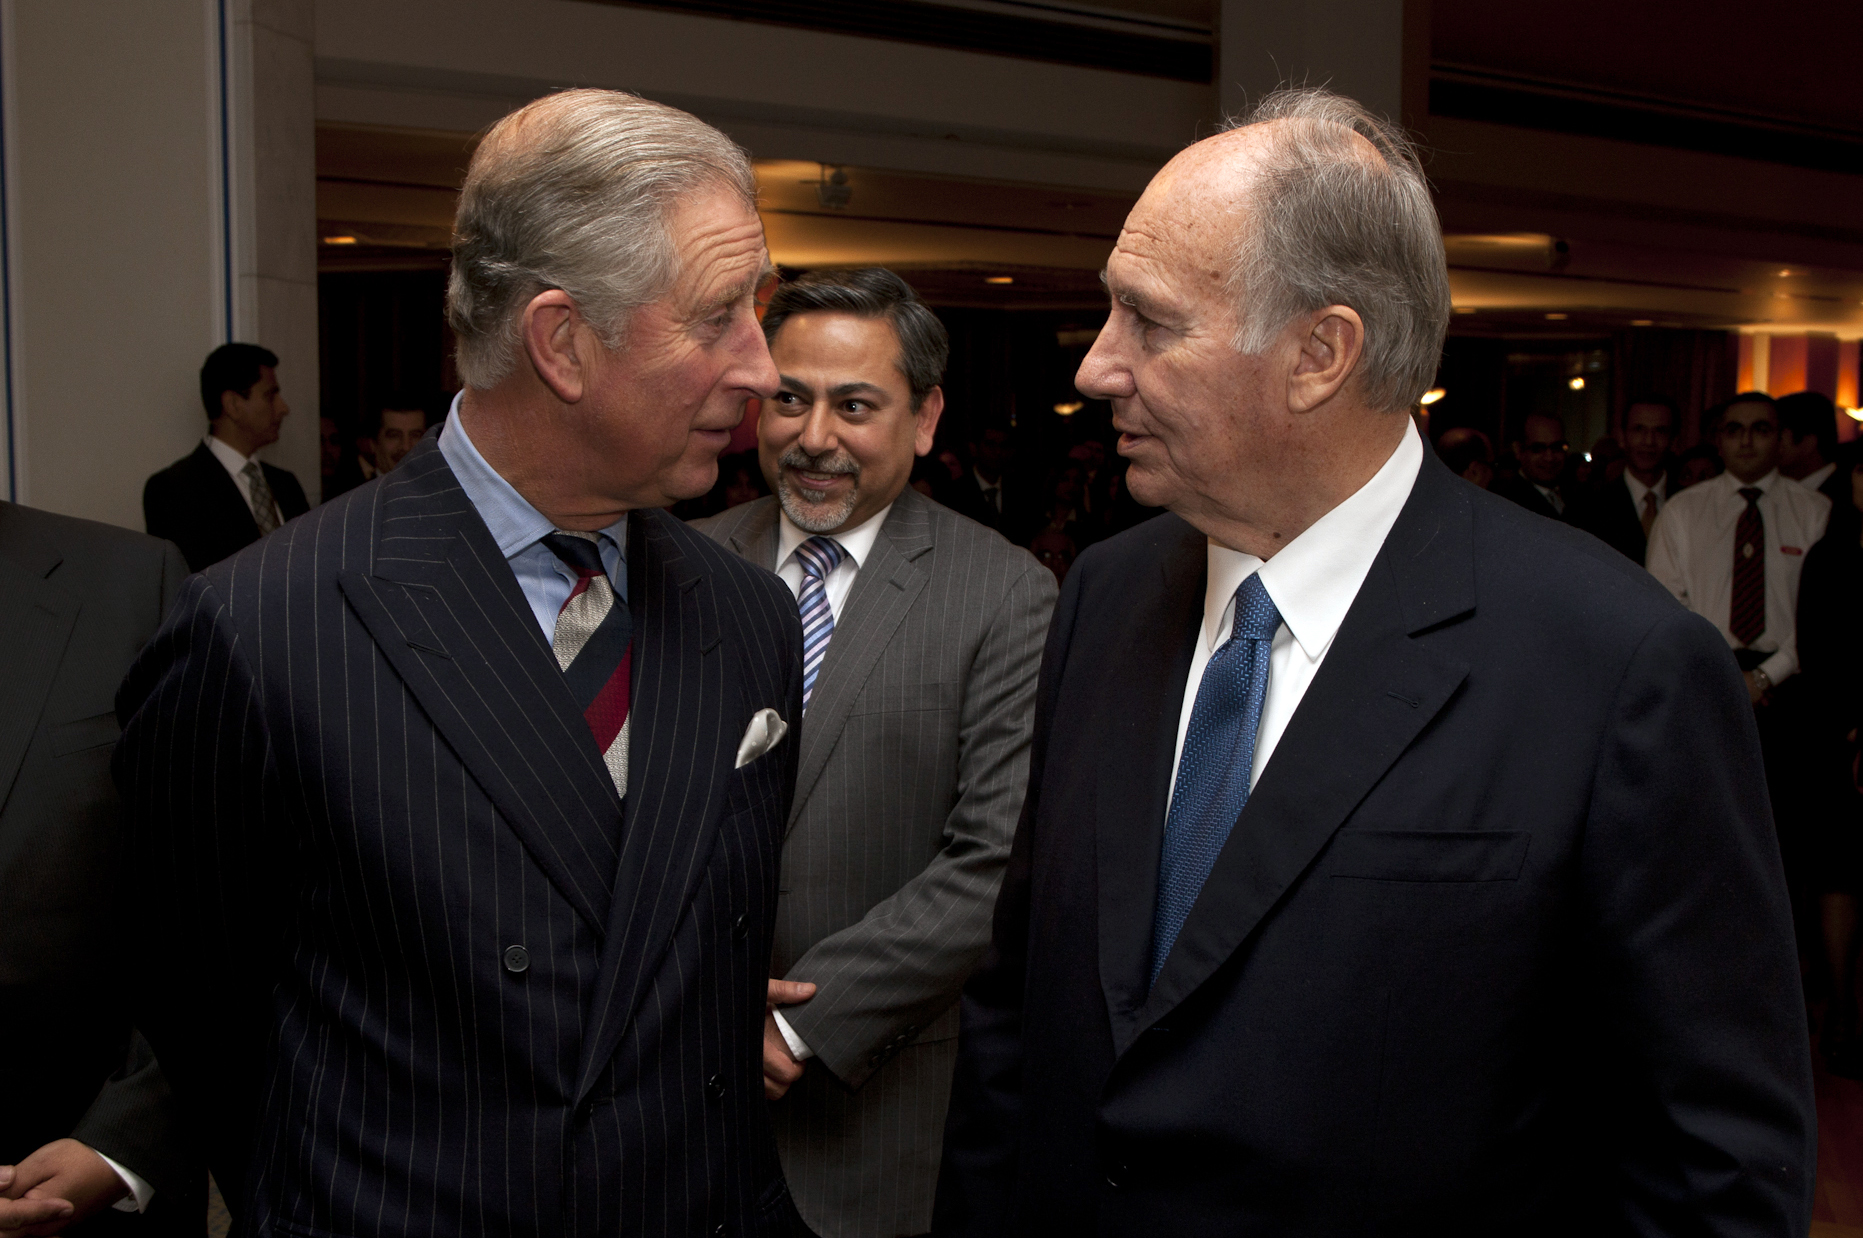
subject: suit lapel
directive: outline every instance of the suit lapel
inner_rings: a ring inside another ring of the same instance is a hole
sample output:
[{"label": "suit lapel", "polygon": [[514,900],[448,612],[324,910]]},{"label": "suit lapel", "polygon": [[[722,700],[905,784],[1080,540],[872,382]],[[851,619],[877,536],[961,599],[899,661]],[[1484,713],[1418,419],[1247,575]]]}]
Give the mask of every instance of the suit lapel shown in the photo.
[{"label": "suit lapel", "polygon": [[1465,664],[1443,657],[1413,637],[1473,611],[1472,508],[1468,494],[1434,458],[1426,458],[1411,496],[1352,605],[1317,676],[1299,705],[1218,859],[1138,1017],[1115,1034],[1117,1053],[1185,999],[1237,950],[1314,860],[1345,819],[1455,692],[1469,671]]},{"label": "suit lapel", "polygon": [[374,495],[376,538],[371,572],[343,571],[337,580],[347,602],[419,704],[547,876],[596,931],[606,928],[616,856],[620,803],[607,770],[506,560],[430,438],[418,446]]},{"label": "suit lapel", "polygon": [[594,1001],[592,1033],[584,1040],[577,1099],[594,1087],[659,970],[662,959],[708,865],[722,813],[728,770],[748,711],[731,695],[716,600],[695,564],[682,552],[672,532],[673,518],[658,510],[643,510],[629,520],[629,596],[634,625],[627,819]]},{"label": "suit lapel", "polygon": [[0,680],[7,684],[4,709],[0,711],[0,809],[4,806],[37,728],[82,603],[47,579],[63,560],[56,548],[25,535],[11,515],[11,504],[0,504],[0,629],[9,635],[0,655]]},{"label": "suit lapel", "polygon": [[1122,1047],[1145,999],[1166,800],[1172,779],[1176,732],[1184,689],[1201,625],[1207,573],[1207,539],[1186,523],[1170,517],[1181,533],[1160,555],[1161,588],[1126,613],[1119,646],[1122,656],[1096,671],[1104,685],[1095,695],[1108,713],[1093,730],[1108,753],[1120,753],[1120,759],[1100,762],[1095,788],[1100,973],[1110,1019]]},{"label": "suit lapel", "polygon": [[908,488],[896,499],[866,562],[862,565],[829,644],[802,729],[796,790],[787,827],[793,828],[841,736],[858,697],[894,634],[927,583],[927,574],[916,566],[915,560],[933,548],[930,515],[921,496]]},{"label": "suit lapel", "polygon": [[779,545],[777,499],[766,497],[745,505],[749,510],[744,513],[738,525],[727,534],[727,543],[735,553],[765,571],[774,571],[776,567],[776,556]]},{"label": "suit lapel", "polygon": [[260,535],[258,526],[240,486],[204,441],[193,452],[194,469],[201,484],[212,494],[218,497],[214,500],[224,511],[223,520],[241,527],[245,542],[256,541]]}]

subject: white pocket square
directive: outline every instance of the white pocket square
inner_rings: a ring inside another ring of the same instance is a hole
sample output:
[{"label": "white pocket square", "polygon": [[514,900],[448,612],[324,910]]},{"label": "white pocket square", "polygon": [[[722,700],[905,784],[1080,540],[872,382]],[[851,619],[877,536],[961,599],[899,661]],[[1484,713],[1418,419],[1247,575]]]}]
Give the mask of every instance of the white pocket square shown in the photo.
[{"label": "white pocket square", "polygon": [[766,707],[758,711],[752,718],[738,748],[735,768],[742,768],[774,748],[786,736],[787,724],[773,708]]}]

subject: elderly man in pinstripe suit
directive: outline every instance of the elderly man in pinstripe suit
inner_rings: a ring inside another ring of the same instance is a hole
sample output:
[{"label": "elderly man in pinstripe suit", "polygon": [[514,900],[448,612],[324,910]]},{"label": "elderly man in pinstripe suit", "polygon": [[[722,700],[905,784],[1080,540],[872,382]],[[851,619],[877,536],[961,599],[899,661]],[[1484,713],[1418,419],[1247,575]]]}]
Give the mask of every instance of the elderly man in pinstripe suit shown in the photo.
[{"label": "elderly man in pinstripe suit", "polygon": [[784,588],[659,510],[711,487],[717,457],[748,398],[773,393],[777,379],[753,311],[767,262],[749,162],[727,138],[686,114],[618,92],[570,91],[537,101],[495,125],[476,151],[460,198],[448,308],[466,388],[444,423],[397,468],[194,578],[124,686],[117,767],[144,880],[143,1025],[201,1126],[242,1235],[788,1235],[794,1220],[761,1095],[760,1049],[781,835],[793,788],[802,692],[799,619]]},{"label": "elderly man in pinstripe suit", "polygon": [[759,421],[760,457],[777,493],[701,523],[707,533],[790,585],[805,629],[801,766],[783,854],[772,1002],[815,993],[770,1015],[765,1034],[765,1071],[783,1164],[803,1218],[822,1238],[890,1238],[927,1232],[956,1048],[956,997],[988,941],[990,915],[1025,788],[1035,683],[1056,585],[1048,570],[993,531],[934,504],[906,485],[914,457],[930,450],[940,413],[947,342],[942,325],[895,274],[874,269],[809,276],[778,289],[763,319],[782,384]]}]

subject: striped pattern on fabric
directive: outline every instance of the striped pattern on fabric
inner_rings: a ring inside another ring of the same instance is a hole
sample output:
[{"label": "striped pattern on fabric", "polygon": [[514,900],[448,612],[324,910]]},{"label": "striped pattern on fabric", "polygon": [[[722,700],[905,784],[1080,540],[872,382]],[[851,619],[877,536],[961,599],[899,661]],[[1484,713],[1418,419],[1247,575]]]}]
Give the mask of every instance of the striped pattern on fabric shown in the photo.
[{"label": "striped pattern on fabric", "polygon": [[1729,630],[1742,645],[1749,645],[1765,634],[1765,543],[1764,520],[1757,503],[1764,492],[1756,487],[1744,487],[1737,492],[1747,503],[1736,524],[1733,551],[1732,587]]},{"label": "striped pattern on fabric", "polygon": [[804,582],[797,603],[803,631],[803,702],[806,711],[835,627],[835,620],[825,587],[825,580],[843,560],[846,552],[840,543],[826,536],[813,536],[801,543],[794,552],[804,574]]},{"label": "striped pattern on fabric", "polygon": [[552,640],[553,653],[584,716],[620,796],[625,800],[627,789],[628,712],[631,671],[631,623],[627,607],[615,606],[616,596],[601,559],[597,533],[558,531],[542,538],[547,548],[579,575],[576,583],[558,613]]},{"label": "striped pattern on fabric", "polygon": [[138,881],[137,932],[165,948],[137,952],[139,1019],[179,1094],[199,1117],[240,1234],[407,1238],[449,1235],[786,1234],[793,1218],[761,1094],[761,1030],[782,831],[798,754],[792,743],[734,770],[737,743],[760,707],[794,720],[801,710],[800,628],[789,590],[657,510],[635,513],[626,547],[634,647],[627,815],[585,719],[505,560],[429,438],[393,473],[321,507],[190,582],[118,697],[127,726],[115,762]]},{"label": "striped pattern on fabric", "polygon": [[[784,847],[773,975],[818,983],[818,994],[784,1015],[817,1055],[794,1090],[771,1108],[784,1169],[804,1220],[822,1238],[889,1238],[928,1231],[957,1043],[956,997],[989,942],[991,911],[1025,793],[1036,678],[1056,588],[1054,577],[1024,550],[908,488],[899,495],[853,585],[822,666],[803,730],[796,798]],[[776,500],[766,497],[698,524],[761,569],[774,569],[778,545]]]}]

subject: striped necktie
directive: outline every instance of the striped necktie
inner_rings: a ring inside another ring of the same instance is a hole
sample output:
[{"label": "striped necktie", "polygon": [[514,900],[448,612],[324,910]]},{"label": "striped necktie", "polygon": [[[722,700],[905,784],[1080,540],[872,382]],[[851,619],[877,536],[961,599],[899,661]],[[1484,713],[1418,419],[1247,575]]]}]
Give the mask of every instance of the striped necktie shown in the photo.
[{"label": "striped necktie", "polygon": [[621,797],[626,798],[628,777],[628,724],[631,659],[631,618],[627,605],[619,605],[601,558],[597,534],[559,530],[542,538],[543,543],[578,575],[577,583],[558,613],[552,642],[554,653]]},{"label": "striped necktie", "polygon": [[1257,574],[1251,574],[1237,591],[1232,636],[1211,656],[1198,687],[1181,754],[1173,797],[1168,813],[1159,872],[1150,975],[1153,985],[1250,794],[1256,740],[1269,679],[1271,644],[1283,619]]},{"label": "striped necktie", "polygon": [[1744,487],[1737,492],[1747,503],[1737,522],[1734,541],[1733,582],[1729,630],[1744,647],[1750,645],[1765,633],[1765,542],[1763,517],[1757,505],[1763,493],[1758,487]]},{"label": "striped necktie", "polygon": [[832,538],[814,535],[796,548],[795,556],[804,573],[803,585],[798,597],[798,607],[803,629],[804,709],[805,713],[836,624],[824,582],[846,556],[845,548]]}]

